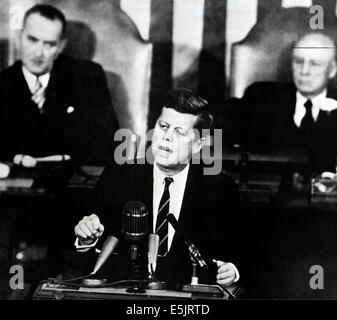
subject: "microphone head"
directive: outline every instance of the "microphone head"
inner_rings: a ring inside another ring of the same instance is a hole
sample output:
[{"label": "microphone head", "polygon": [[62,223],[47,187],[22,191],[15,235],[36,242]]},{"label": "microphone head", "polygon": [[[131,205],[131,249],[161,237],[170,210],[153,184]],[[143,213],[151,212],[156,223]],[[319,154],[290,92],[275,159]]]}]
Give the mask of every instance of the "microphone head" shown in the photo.
[{"label": "microphone head", "polygon": [[126,241],[133,244],[137,244],[145,238],[148,233],[148,212],[143,202],[137,201],[129,201],[124,207],[122,214],[122,233]]}]

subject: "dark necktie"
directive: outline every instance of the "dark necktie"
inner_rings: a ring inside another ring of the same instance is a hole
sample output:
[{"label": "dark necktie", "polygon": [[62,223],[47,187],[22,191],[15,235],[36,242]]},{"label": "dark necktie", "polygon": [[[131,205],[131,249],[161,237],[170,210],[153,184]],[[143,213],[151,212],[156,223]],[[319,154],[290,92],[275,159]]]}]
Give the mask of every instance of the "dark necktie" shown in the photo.
[{"label": "dark necktie", "polygon": [[156,234],[158,234],[160,243],[159,244],[159,249],[158,251],[159,255],[163,256],[167,253],[168,249],[168,222],[166,218],[169,211],[170,196],[169,189],[169,185],[173,182],[173,178],[169,177],[165,177],[165,185],[163,194],[159,205],[156,226]]},{"label": "dark necktie", "polygon": [[311,100],[307,100],[304,105],[305,109],[306,107],[306,112],[301,122],[301,128],[302,128],[308,133],[310,133],[311,129],[312,129],[314,124],[314,120],[312,116],[312,105],[313,107]]},{"label": "dark necktie", "polygon": [[308,169],[311,174],[315,169],[317,160],[317,155],[315,149],[316,142],[317,136],[315,132],[316,129],[314,120],[312,116],[312,104],[311,100],[307,100],[304,106],[306,109],[306,113],[302,120],[300,130],[301,128],[303,140],[308,151]]}]

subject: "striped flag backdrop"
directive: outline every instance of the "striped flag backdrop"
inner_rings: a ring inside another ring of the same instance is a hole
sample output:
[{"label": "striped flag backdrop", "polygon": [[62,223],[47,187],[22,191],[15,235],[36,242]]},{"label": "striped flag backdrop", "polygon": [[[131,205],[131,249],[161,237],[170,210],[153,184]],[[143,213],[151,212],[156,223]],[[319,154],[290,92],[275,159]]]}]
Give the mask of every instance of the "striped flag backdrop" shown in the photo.
[{"label": "striped flag backdrop", "polygon": [[122,9],[133,19],[144,39],[149,40],[153,45],[151,89],[150,103],[153,110],[152,117],[157,118],[156,109],[158,102],[158,97],[162,92],[175,87],[185,87],[193,90],[205,96],[214,108],[221,107],[224,101],[225,93],[225,60],[226,0],[145,0],[140,2],[136,0],[122,0],[120,4]]}]

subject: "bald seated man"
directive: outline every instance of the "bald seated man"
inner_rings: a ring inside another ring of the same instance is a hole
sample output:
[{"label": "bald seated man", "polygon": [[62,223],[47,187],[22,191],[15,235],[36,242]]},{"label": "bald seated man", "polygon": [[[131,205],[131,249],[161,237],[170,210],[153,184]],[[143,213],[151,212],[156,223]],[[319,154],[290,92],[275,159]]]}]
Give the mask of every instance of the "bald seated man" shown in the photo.
[{"label": "bald seated man", "polygon": [[335,164],[337,145],[337,90],[331,86],[330,81],[336,76],[336,47],[334,41],[329,35],[317,32],[304,34],[292,47],[291,62],[292,82],[260,82],[254,83],[246,89],[244,96],[240,101],[239,108],[243,119],[241,130],[248,133],[244,140],[248,149],[303,149],[308,151],[308,168],[310,172],[320,173],[324,171],[335,171]]}]

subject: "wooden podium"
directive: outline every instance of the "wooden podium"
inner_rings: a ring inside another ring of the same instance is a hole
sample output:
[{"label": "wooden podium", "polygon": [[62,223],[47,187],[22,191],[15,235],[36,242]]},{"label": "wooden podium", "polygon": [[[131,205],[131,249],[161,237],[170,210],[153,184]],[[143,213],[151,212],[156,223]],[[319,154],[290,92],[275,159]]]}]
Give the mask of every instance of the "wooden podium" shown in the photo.
[{"label": "wooden podium", "polygon": [[96,287],[92,287],[77,285],[53,283],[53,279],[41,282],[35,291],[32,298],[34,300],[146,300],[150,299],[157,300],[170,300],[174,299],[179,300],[208,299],[215,300],[228,300],[232,298],[232,292],[238,290],[236,286],[223,290],[220,286],[214,285],[197,285],[196,287],[183,290],[158,289],[145,289],[145,293],[131,293],[127,291],[131,286],[122,286],[110,285]]}]

